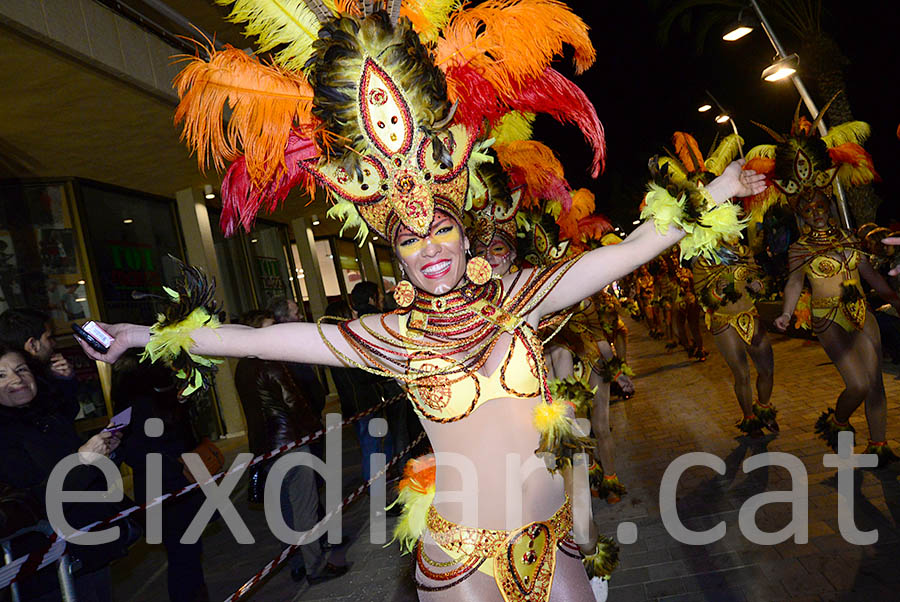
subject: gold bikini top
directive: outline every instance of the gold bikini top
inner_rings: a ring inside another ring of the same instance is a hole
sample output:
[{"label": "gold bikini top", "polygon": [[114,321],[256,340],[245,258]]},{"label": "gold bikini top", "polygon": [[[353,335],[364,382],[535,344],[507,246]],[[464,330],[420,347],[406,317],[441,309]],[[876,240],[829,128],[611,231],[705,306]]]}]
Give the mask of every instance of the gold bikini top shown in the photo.
[{"label": "gold bikini top", "polygon": [[860,253],[855,249],[850,249],[850,253],[848,259],[838,258],[827,255],[819,255],[814,257],[804,265],[804,270],[807,275],[812,278],[830,278],[844,271],[848,277],[853,270],[857,269],[860,259]]},{"label": "gold bikini top", "polygon": [[[434,422],[454,422],[467,416],[483,404],[496,398],[530,399],[539,395],[541,385],[537,366],[523,338],[531,337],[530,344],[540,347],[540,343],[529,325],[523,323],[511,333],[513,340],[505,357],[492,374],[486,376],[476,371],[455,372],[449,369],[457,363],[453,359],[433,356],[423,359],[410,358],[410,362],[418,371],[435,372],[434,376],[421,377],[407,387],[407,392],[417,414],[421,417]],[[400,332],[407,337],[409,315],[400,315]]]}]

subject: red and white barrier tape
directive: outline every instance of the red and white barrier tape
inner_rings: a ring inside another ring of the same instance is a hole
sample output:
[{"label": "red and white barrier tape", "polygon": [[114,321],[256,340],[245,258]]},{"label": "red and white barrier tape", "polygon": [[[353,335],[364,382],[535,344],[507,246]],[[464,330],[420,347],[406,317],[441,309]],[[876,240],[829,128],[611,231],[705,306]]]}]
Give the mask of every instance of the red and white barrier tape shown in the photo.
[{"label": "red and white barrier tape", "polygon": [[[186,494],[202,486],[198,481],[176,491],[164,494],[146,503],[130,507],[106,519],[92,523],[82,528],[70,538],[63,538],[59,532],[50,537],[47,548],[21,557],[0,568],[0,590],[53,562],[63,555],[67,541],[73,541],[82,533],[105,527],[134,513],[156,506],[169,499],[173,499]],[[335,429],[344,427],[380,410],[389,405],[403,399],[405,395],[401,394],[380,403],[332,426],[318,430],[295,441],[288,443],[259,456],[211,476],[203,485],[215,482],[227,475],[237,471],[246,469],[293,449],[307,444],[320,438]]]},{"label": "red and white barrier tape", "polygon": [[[249,580],[224,601],[226,602],[236,602],[246,595],[262,580],[302,545],[306,544],[312,531],[305,533],[299,542],[286,547],[276,558],[271,561]],[[337,513],[360,496],[367,489],[370,484],[383,475],[407,453],[424,439],[426,433],[422,432],[418,437],[399,453],[394,456],[390,462],[367,482],[361,485],[347,496],[339,507],[326,514],[318,523],[325,524]]]}]

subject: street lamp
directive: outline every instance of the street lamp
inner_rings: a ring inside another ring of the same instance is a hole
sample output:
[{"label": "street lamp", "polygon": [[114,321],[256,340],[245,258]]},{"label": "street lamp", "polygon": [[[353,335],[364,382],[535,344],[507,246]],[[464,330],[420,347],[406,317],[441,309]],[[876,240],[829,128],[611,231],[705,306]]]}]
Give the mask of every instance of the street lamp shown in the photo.
[{"label": "street lamp", "polygon": [[765,68],[761,74],[761,78],[766,81],[773,82],[781,80],[791,76],[796,73],[799,62],[799,56],[795,53],[787,57],[777,60],[771,65]]},{"label": "street lamp", "polygon": [[[756,13],[762,27],[772,45],[776,51],[776,58],[786,60],[789,56],[775,35],[771,26],[761,9],[757,0],[749,0],[750,4]],[[788,75],[811,115],[814,119],[819,115],[819,111],[800,78],[795,72]],[[838,208],[841,220],[848,230],[852,227],[850,221],[846,198],[843,188],[839,180],[835,179],[834,184],[838,199]],[[823,137],[828,131],[824,119],[818,119],[818,130]]]},{"label": "street lamp", "polygon": [[[730,123],[730,124],[735,135],[739,137],[739,136],[736,124],[729,114],[729,113],[713,95],[706,89],[706,94],[719,111],[715,119],[716,123],[720,124]],[[744,159],[744,156],[742,147],[739,143],[738,147],[741,158]]]},{"label": "street lamp", "polygon": [[204,195],[206,199],[211,199],[215,198],[215,195],[213,190],[213,186],[209,184],[205,184],[207,185],[204,185]]},{"label": "street lamp", "polygon": [[711,110],[712,106],[710,104],[706,103],[698,107],[697,111],[702,113]]},{"label": "street lamp", "polygon": [[750,16],[744,16],[744,9],[740,9],[737,20],[728,27],[725,34],[721,37],[724,41],[737,41],[753,31],[755,24]]}]

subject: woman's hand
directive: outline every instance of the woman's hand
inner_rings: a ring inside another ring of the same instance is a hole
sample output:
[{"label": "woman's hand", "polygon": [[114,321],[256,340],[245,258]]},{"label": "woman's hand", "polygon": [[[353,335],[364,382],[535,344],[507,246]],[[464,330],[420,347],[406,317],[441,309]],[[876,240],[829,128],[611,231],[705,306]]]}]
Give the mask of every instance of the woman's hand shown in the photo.
[{"label": "woman's hand", "polygon": [[[900,237],[889,237],[882,239],[881,243],[888,245],[896,246],[900,245]],[[895,276],[900,275],[900,265],[897,265],[888,272],[889,276]]]},{"label": "woman's hand", "polygon": [[107,457],[118,447],[121,441],[121,432],[114,432],[103,431],[93,436],[78,449],[81,459],[83,463],[91,463],[96,459],[96,455]]},{"label": "woman's hand", "polygon": [[50,372],[60,379],[71,379],[74,373],[71,363],[60,353],[55,353],[50,358]]},{"label": "woman's hand", "polygon": [[733,162],[727,166],[723,173],[712,181],[707,188],[718,204],[733,197],[744,197],[759,194],[766,189],[765,175],[752,170],[741,169],[746,161],[742,159]]},{"label": "woman's hand", "polygon": [[634,384],[630,377],[623,373],[619,375],[616,381],[619,386],[622,390],[625,395],[633,395],[635,390]]},{"label": "woman's hand", "polygon": [[791,319],[791,314],[782,314],[774,320],[774,326],[781,332],[785,332],[788,327],[789,327]]},{"label": "woman's hand", "polygon": [[144,347],[149,340],[149,327],[130,324],[108,324],[97,322],[97,324],[113,337],[114,341],[105,354],[97,352],[79,337],[74,337],[84,351],[91,359],[112,364],[131,347]]},{"label": "woman's hand", "polygon": [[761,280],[754,280],[747,284],[748,291],[749,290],[755,294],[760,292],[763,289]]}]

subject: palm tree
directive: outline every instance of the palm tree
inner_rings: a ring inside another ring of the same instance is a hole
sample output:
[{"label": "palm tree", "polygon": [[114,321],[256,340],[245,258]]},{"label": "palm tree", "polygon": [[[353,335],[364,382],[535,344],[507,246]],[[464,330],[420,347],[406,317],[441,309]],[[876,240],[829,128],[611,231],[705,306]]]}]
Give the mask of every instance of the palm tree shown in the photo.
[{"label": "palm tree", "polygon": [[[823,0],[758,0],[760,7],[778,32],[787,31],[799,41],[804,70],[809,77],[803,77],[820,107],[832,97],[837,96],[828,111],[827,120],[832,125],[854,120],[848,97],[843,93],[846,88],[844,68],[850,63],[834,39],[823,26]],[[659,40],[665,45],[676,25],[684,31],[695,33],[698,52],[702,52],[705,42],[713,32],[719,32],[734,19],[740,10],[751,11],[746,0],[649,0],[652,10],[662,13],[659,28]],[[857,224],[874,221],[877,208],[882,201],[869,185],[847,190],[847,200]]]}]

